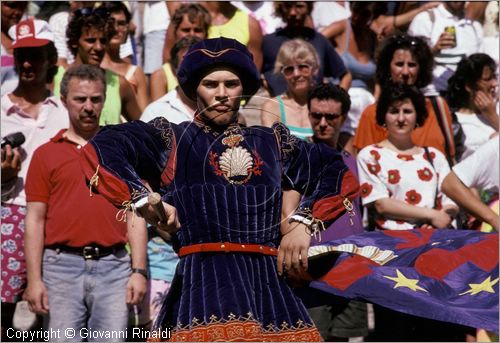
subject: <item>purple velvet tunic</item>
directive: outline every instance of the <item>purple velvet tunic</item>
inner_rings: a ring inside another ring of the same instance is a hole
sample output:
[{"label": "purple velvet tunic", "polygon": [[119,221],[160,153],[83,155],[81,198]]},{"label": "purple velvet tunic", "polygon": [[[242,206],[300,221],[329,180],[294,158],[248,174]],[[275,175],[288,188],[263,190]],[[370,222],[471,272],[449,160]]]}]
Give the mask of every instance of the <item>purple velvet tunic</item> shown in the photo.
[{"label": "purple velvet tunic", "polygon": [[[224,242],[249,243],[278,247],[280,240],[280,216],[282,189],[295,189],[304,195],[299,208],[310,208],[314,216],[329,224],[345,212],[341,201],[347,197],[352,198],[357,191],[357,183],[343,161],[341,154],[321,144],[309,144],[293,137],[283,125],[277,123],[273,128],[229,126],[223,131],[217,131],[197,121],[175,125],[160,117],[148,123],[135,122],[103,128],[84,150],[83,166],[89,180],[96,172],[99,178],[97,190],[117,205],[145,193],[144,179],[163,196],[163,200],[176,207],[182,227],[174,237],[174,249],[201,243]],[[173,284],[155,324],[156,328],[173,327],[173,339],[194,341],[203,340],[294,340],[310,341],[321,339],[301,301],[293,292],[284,277],[277,276],[275,256],[244,253],[196,253],[181,257]]]}]

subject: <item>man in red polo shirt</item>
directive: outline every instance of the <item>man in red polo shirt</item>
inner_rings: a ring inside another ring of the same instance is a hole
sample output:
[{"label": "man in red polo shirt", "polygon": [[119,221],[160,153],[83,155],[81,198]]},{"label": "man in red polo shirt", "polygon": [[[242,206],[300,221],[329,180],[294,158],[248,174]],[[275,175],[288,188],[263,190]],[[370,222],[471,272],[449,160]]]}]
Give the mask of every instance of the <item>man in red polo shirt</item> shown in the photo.
[{"label": "man in red polo shirt", "polygon": [[[90,196],[79,162],[81,148],[95,135],[99,128],[99,119],[105,99],[106,86],[104,73],[97,67],[84,64],[67,69],[61,84],[61,99],[68,111],[70,123],[69,129],[61,131],[47,143],[35,151],[26,182],[27,209],[25,240],[28,282],[24,296],[33,312],[49,315],[49,329],[64,331],[68,328],[75,329],[76,337],[59,336],[64,341],[71,339],[81,341],[88,330],[121,332],[125,334],[128,318],[127,304],[139,304],[146,290],[146,235],[145,226],[129,224],[129,228],[117,218],[117,209],[99,195]],[[124,248],[128,240],[131,247],[131,256]],[[127,337],[118,335],[114,339],[121,341]]]}]

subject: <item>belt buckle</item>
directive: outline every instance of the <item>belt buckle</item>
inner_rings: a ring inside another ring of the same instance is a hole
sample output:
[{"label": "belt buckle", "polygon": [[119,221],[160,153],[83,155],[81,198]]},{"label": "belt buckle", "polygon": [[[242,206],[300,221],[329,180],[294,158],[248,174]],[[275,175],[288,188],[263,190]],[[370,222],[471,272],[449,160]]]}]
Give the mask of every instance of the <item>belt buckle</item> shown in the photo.
[{"label": "belt buckle", "polygon": [[99,256],[99,247],[87,246],[83,248],[83,255],[84,259],[91,259],[95,258]]}]

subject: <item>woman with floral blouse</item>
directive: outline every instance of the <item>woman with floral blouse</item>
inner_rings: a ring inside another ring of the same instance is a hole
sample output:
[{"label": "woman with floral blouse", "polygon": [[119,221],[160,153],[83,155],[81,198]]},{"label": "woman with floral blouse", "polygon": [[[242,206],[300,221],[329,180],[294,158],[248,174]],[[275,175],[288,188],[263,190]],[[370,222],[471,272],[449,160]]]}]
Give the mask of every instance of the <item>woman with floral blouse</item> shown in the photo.
[{"label": "woman with floral blouse", "polygon": [[428,115],[424,97],[415,86],[390,84],[382,90],[376,112],[377,124],[385,128],[388,134],[387,138],[378,143],[367,146],[360,151],[357,157],[363,204],[368,208],[371,220],[371,228],[390,230],[406,230],[423,226],[442,228],[449,226],[458,209],[454,203],[440,192],[441,183],[450,170],[445,157],[439,150],[432,147],[423,147],[415,145],[411,136],[416,127],[422,126]]}]

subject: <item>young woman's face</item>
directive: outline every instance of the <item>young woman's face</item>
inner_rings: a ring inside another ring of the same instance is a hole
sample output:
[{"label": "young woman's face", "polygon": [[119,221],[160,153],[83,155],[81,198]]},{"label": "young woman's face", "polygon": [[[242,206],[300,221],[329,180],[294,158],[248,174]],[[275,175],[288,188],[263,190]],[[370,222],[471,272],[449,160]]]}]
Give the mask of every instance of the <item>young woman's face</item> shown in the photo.
[{"label": "young woman's face", "polygon": [[235,121],[238,113],[241,97],[243,94],[243,87],[240,79],[236,74],[228,70],[216,70],[205,76],[200,82],[197,89],[197,99],[198,109],[202,118],[208,123],[223,126]]},{"label": "young woman's face", "polygon": [[386,126],[389,136],[398,137],[404,136],[408,136],[409,139],[412,132],[416,126],[417,120],[417,114],[414,106],[410,99],[404,99],[400,101],[396,101],[390,105],[386,114],[385,118],[385,122]]},{"label": "young woman's face", "polygon": [[483,69],[481,77],[476,83],[476,91],[482,91],[491,95],[494,99],[498,100],[498,76],[494,70],[487,66],[486,65]]},{"label": "young woman's face", "polygon": [[103,31],[95,28],[96,27],[92,27],[88,29],[84,29],[79,39],[78,44],[77,56],[83,63],[92,65],[99,66],[102,61],[104,57],[106,45],[108,42]]},{"label": "young woman's face", "polygon": [[419,72],[419,65],[417,61],[412,54],[410,50],[399,49],[394,52],[393,57],[390,64],[390,68],[391,78],[393,82],[398,83],[402,83],[410,85],[414,85],[416,83]]},{"label": "young woman's face", "polygon": [[110,16],[114,21],[114,25],[115,35],[111,38],[110,43],[113,44],[121,44],[125,43],[126,40],[128,35],[129,25],[126,19],[126,18],[125,14],[121,11],[119,12],[114,12],[110,14]]}]

